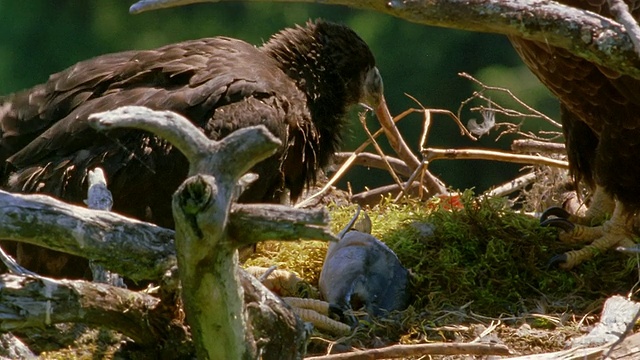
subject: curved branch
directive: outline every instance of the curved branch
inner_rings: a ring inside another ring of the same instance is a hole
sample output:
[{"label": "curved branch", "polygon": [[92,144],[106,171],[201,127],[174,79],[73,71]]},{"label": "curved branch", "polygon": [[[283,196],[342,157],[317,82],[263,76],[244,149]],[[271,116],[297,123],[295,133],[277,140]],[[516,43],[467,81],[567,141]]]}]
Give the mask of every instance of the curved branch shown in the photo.
[{"label": "curved branch", "polygon": [[[345,5],[356,8],[373,10],[417,23],[464,30],[512,35],[566,49],[578,56],[619,73],[640,79],[640,59],[636,53],[633,43],[622,25],[611,19],[586,11],[545,0],[365,0],[325,0],[325,4]],[[132,13],[199,2],[212,2],[216,0],[140,0],[129,9]],[[282,2],[318,2],[314,0],[276,0]]]},{"label": "curved branch", "polygon": [[90,125],[96,129],[104,131],[113,128],[126,127],[139,129],[151,132],[167,140],[189,159],[198,158],[210,144],[210,140],[187,119],[171,111],[154,111],[148,108],[140,106],[125,106],[110,111],[95,113],[89,116],[88,120]]}]

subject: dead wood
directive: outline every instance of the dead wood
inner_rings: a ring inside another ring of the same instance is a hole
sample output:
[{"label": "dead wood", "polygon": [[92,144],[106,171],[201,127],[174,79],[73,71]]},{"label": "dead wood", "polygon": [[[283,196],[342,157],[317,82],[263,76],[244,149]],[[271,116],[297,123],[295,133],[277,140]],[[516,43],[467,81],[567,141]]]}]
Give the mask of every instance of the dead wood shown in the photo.
[{"label": "dead wood", "polygon": [[401,345],[395,345],[383,348],[371,349],[354,352],[322,356],[309,357],[305,360],[368,360],[379,359],[402,358],[411,356],[430,355],[457,355],[461,354],[478,355],[509,355],[510,351],[505,345],[497,344],[467,343],[433,343],[429,344]]},{"label": "dead wood", "polygon": [[[615,21],[596,14],[560,4],[553,1],[539,0],[474,0],[461,2],[456,0],[407,0],[403,1],[373,0],[366,1],[356,0],[326,0],[325,4],[345,5],[350,7],[378,11],[416,23],[472,31],[496,33],[516,36],[565,49],[578,56],[619,73],[640,79],[640,59],[636,53],[635,47],[624,26]],[[131,13],[136,13],[163,7],[177,6],[189,3],[204,2],[217,0],[140,0],[130,8]],[[316,2],[313,0],[278,0],[282,2]],[[275,1],[273,0],[253,0],[257,1]]]},{"label": "dead wood", "polygon": [[102,326],[106,323],[109,327],[126,335],[142,345],[151,345],[169,334],[159,334],[163,327],[155,329],[149,321],[149,313],[158,307],[160,301],[152,296],[112,286],[84,281],[57,280],[48,278],[2,274],[0,278],[0,294],[3,300],[0,304],[0,327],[4,332],[31,327],[43,327],[58,323],[76,322]]},{"label": "dead wood", "polygon": [[166,270],[175,263],[175,255],[173,247],[174,232],[148,223],[138,221],[110,212],[90,209],[65,203],[48,196],[12,194],[0,190],[0,221],[3,225],[0,229],[0,238],[10,240],[25,242],[55,250],[91,259],[112,271],[125,275],[133,280],[160,279]]},{"label": "dead wood", "polygon": [[[174,242],[175,232],[149,223],[139,221],[106,211],[93,210],[65,203],[48,196],[12,194],[0,190],[0,220],[3,225],[0,229],[0,238],[29,243],[40,246],[90,259],[108,269],[135,281],[149,280],[158,281],[162,278],[166,271],[176,264]],[[301,210],[293,213],[289,207],[272,205],[260,210],[260,206],[245,204],[233,204],[229,219],[229,230],[233,237],[248,244],[264,240],[282,239],[287,240],[314,239],[333,240],[333,235],[321,224],[327,220],[328,216],[325,210]]]},{"label": "dead wood", "polygon": [[441,159],[478,159],[498,161],[517,163],[528,164],[551,166],[568,169],[568,162],[559,160],[536,155],[525,155],[515,154],[497,151],[478,149],[445,149],[427,148],[422,151],[427,161],[431,161]]},{"label": "dead wood", "polygon": [[[237,249],[245,244],[258,241],[250,238],[253,225],[246,224],[236,230],[236,240],[232,239],[229,223],[232,204],[239,195],[235,185],[251,167],[274,153],[280,142],[263,126],[238,130],[218,142],[209,140],[185,118],[172,112],[158,112],[139,107],[125,107],[108,112],[91,115],[90,122],[99,130],[121,127],[130,127],[147,130],[162,136],[183,152],[190,162],[189,178],[182,184],[173,196],[173,211],[176,224],[175,246],[185,312],[198,358],[207,359],[217,358],[234,359],[263,357],[267,358],[300,357],[302,353],[298,344],[304,344],[306,337],[301,320],[289,312],[287,305],[277,298],[246,308],[245,291],[240,280]],[[325,215],[308,217],[317,229]],[[249,315],[257,312],[263,316],[252,322]],[[304,217],[289,216],[299,222]],[[270,311],[280,314],[271,316],[265,315]],[[263,285],[254,282],[255,287],[263,289]],[[270,217],[278,207],[271,207]],[[254,213],[259,211],[264,217],[266,212],[252,209]],[[263,305],[272,310],[263,311]],[[264,329],[255,333],[251,329]],[[264,294],[256,299],[265,299]]]},{"label": "dead wood", "polygon": [[536,153],[559,154],[565,154],[566,152],[565,145],[561,143],[550,142],[533,140],[531,139],[522,139],[520,140],[514,140],[511,145],[511,149],[515,152],[522,153]]},{"label": "dead wood", "polygon": [[[381,169],[385,169],[386,167],[385,162],[381,156],[376,154],[365,152],[360,153],[346,152],[335,153],[334,162],[338,163],[342,163],[348,160],[352,156],[356,156],[352,164],[366,167],[371,167]],[[414,172],[401,160],[397,158],[389,156],[385,156],[388,163],[392,167],[395,172],[404,177],[407,178]]]}]

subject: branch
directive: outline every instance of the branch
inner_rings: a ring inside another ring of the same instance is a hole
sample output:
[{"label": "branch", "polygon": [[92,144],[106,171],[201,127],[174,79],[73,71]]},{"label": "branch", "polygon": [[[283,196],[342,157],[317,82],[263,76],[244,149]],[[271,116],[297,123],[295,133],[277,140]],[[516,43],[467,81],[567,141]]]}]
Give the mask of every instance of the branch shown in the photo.
[{"label": "branch", "polygon": [[[156,111],[140,106],[125,106],[110,111],[92,114],[89,118],[89,124],[98,130],[104,131],[114,128],[134,128],[151,132],[165,139],[182,152],[189,161],[190,167],[189,176],[201,173],[225,176],[237,180],[254,165],[275,153],[281,142],[263,126],[257,126],[237,130],[219,142],[213,142],[188,120],[179,114],[169,111]],[[217,158],[211,155],[217,152],[222,152]],[[229,185],[236,186],[235,181]],[[232,158],[236,161],[227,161]],[[212,161],[203,161],[207,159]]]},{"label": "branch", "polygon": [[116,287],[83,281],[57,280],[41,277],[30,277],[2,274],[0,278],[0,295],[3,300],[0,304],[0,328],[3,332],[28,327],[42,327],[58,323],[84,323],[103,326],[120,332],[142,345],[149,345],[158,342],[157,332],[162,328],[154,329],[149,320],[149,313],[159,305],[160,301],[152,296]]},{"label": "branch", "polygon": [[[237,195],[236,185],[242,176],[256,164],[274,154],[282,143],[263,126],[251,127],[235,131],[220,141],[209,140],[189,121],[175,113],[154,111],[141,107],[124,107],[105,113],[95,114],[90,117],[91,125],[100,130],[121,127],[142,129],[163,137],[183,152],[190,164],[189,176],[173,195],[172,206],[176,229],[175,243],[184,307],[198,358],[223,358],[236,359],[257,357],[258,347],[248,324],[250,320],[245,310],[244,293],[238,275],[238,248],[245,243],[229,238],[229,225],[231,206]],[[304,338],[295,338],[290,342],[295,342]],[[248,230],[254,229],[253,225],[247,225]],[[194,136],[197,141],[189,142]],[[297,319],[292,325],[298,326]],[[293,331],[295,337],[299,332]]]},{"label": "branch", "polygon": [[115,110],[92,114],[88,117],[89,124],[98,130],[105,131],[114,128],[125,127],[138,129],[152,132],[168,141],[188,158],[197,158],[204,156],[203,151],[207,149],[210,141],[202,132],[197,130],[189,120],[171,111],[154,111],[145,107],[137,106],[125,106]]},{"label": "branch", "polygon": [[567,169],[568,167],[568,162],[534,155],[521,155],[496,151],[477,149],[444,149],[428,148],[422,150],[423,154],[428,162],[439,159],[478,159],[499,161],[516,163],[540,165],[552,166]]},{"label": "branch", "polygon": [[329,221],[329,216],[325,209],[311,210],[294,209],[285,205],[257,204],[234,204],[230,215],[229,234],[240,246],[255,244],[261,241],[270,240],[288,241],[309,240],[337,241],[336,237],[328,231],[326,225]]},{"label": "branch", "polygon": [[[371,167],[381,169],[385,169],[386,166],[384,161],[380,155],[366,152],[356,154],[352,152],[340,152],[335,154],[334,159],[334,163],[342,163],[348,160],[352,155],[356,157],[351,165],[358,165],[366,167]],[[387,156],[386,159],[396,173],[406,178],[412,175],[412,170],[401,160],[395,157]]]},{"label": "branch", "polygon": [[[640,59],[636,53],[635,48],[624,27],[613,20],[593,13],[545,0],[410,0],[400,1],[378,0],[326,0],[324,3],[378,11],[412,22],[428,25],[473,31],[496,33],[520,37],[565,49],[587,60],[620,73],[640,79]],[[134,13],[160,8],[207,1],[208,0],[140,0],[129,9]],[[278,0],[282,2],[302,2],[315,3],[317,0]]]},{"label": "branch", "polygon": [[355,194],[351,197],[350,201],[361,206],[369,206],[373,207],[386,197],[389,196],[395,197],[402,193],[404,188],[409,195],[415,198],[424,199],[425,195],[432,196],[417,182],[412,182],[410,183],[406,182],[402,184],[402,188],[397,184],[392,184],[383,186]]},{"label": "branch", "polygon": [[126,276],[136,281],[148,279],[160,279],[166,270],[176,262],[173,246],[174,231],[105,211],[87,209],[83,207],[70,205],[50,197],[42,195],[20,195],[0,191],[0,230],[0,238],[28,243],[90,259],[110,270]]},{"label": "branch", "polygon": [[560,143],[541,141],[534,140],[530,139],[524,139],[520,140],[514,140],[511,145],[511,150],[521,153],[539,153],[562,154],[566,154],[566,149],[564,144]]},{"label": "branch", "polygon": [[[167,270],[176,264],[174,241],[175,232],[149,223],[142,222],[109,212],[89,209],[64,203],[48,196],[12,194],[0,190],[0,221],[3,225],[0,229],[0,238],[28,243],[90,259],[108,269],[119,273],[135,281],[146,280],[159,281]],[[306,210],[296,214],[290,211],[288,207],[276,205],[267,206],[268,211],[256,211],[257,205],[234,204],[229,218],[229,229],[235,239],[249,239],[253,236],[259,236],[259,239],[285,239],[292,240],[313,239],[334,240],[333,235],[320,223],[328,218],[324,210]]]},{"label": "branch", "polygon": [[463,354],[476,355],[510,355],[510,352],[506,345],[498,344],[464,343],[431,343],[427,344],[397,345],[381,348],[365,350],[347,353],[322,356],[307,357],[306,360],[345,360],[368,359],[400,358],[423,355],[459,355]]},{"label": "branch", "polygon": [[504,197],[512,193],[523,189],[531,184],[536,181],[539,177],[537,173],[531,172],[511,180],[486,192],[485,191],[485,195],[492,197]]},{"label": "branch", "polygon": [[623,25],[628,34],[631,34],[630,38],[633,43],[635,47],[636,54],[640,55],[640,27],[636,19],[634,19],[627,4],[622,0],[608,0],[610,12],[614,16],[617,21]]}]

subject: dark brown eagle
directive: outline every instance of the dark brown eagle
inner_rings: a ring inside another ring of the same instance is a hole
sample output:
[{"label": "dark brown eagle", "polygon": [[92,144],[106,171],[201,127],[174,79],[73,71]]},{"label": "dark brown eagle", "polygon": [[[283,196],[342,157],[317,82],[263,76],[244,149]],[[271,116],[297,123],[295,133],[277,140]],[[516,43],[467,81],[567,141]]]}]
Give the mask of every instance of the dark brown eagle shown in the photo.
[{"label": "dark brown eagle", "polygon": [[[590,243],[583,248],[554,257],[551,262],[565,268],[570,268],[600,252],[617,245],[627,246],[635,244],[631,239],[635,236],[634,221],[640,208],[640,162],[637,157],[640,152],[640,80],[603,68],[574,55],[565,50],[540,43],[512,37],[511,41],[522,58],[537,77],[559,98],[561,105],[561,116],[571,172],[576,181],[583,180],[593,191],[592,203],[583,217],[571,215],[557,208],[548,210],[542,218],[544,224],[558,225],[565,230],[559,235],[562,240],[569,242]],[[612,18],[606,0],[579,1],[575,0],[559,0],[564,4],[597,13]],[[627,1],[634,17],[640,19],[640,1]],[[547,218],[555,214],[561,218]],[[598,226],[589,227],[595,223],[602,223]],[[610,219],[603,222],[610,215]]]},{"label": "dark brown eagle", "polygon": [[[133,130],[117,130],[99,134],[87,125],[87,116],[126,105],[141,105],[156,110],[171,110],[188,118],[211,139],[219,139],[239,128],[263,124],[284,143],[279,152],[251,169],[260,176],[239,199],[244,202],[277,202],[288,191],[292,199],[298,198],[306,185],[314,182],[316,175],[339,147],[346,122],[345,114],[348,107],[361,102],[376,108],[382,104],[382,82],[370,49],[354,31],[344,26],[320,20],[280,31],[259,48],[228,36],[187,41],[144,51],[129,51],[105,55],[81,62],[61,72],[51,75],[48,82],[0,99],[0,159],[2,166],[0,181],[3,189],[14,192],[49,194],[79,205],[86,196],[88,171],[98,166],[104,169],[114,200],[114,211],[166,227],[173,227],[170,197],[187,175],[188,163],[180,153],[164,140],[145,132]],[[72,268],[86,269],[63,256],[45,263],[32,246],[20,245],[18,252],[19,262],[31,270],[44,274],[73,273]]]}]

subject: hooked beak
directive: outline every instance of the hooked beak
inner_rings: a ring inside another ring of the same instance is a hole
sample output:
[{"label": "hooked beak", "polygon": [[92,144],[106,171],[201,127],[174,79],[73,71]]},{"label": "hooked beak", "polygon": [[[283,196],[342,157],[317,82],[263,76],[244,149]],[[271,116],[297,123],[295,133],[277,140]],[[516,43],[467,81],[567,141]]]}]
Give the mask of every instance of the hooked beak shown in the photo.
[{"label": "hooked beak", "polygon": [[377,68],[374,67],[367,73],[364,84],[364,101],[373,108],[377,118],[391,145],[401,159],[405,161],[410,168],[417,169],[420,164],[420,162],[411,151],[404,141],[396,126],[388,108],[384,96],[382,79]]},{"label": "hooked beak", "polygon": [[391,129],[395,127],[392,117],[388,109],[384,95],[383,81],[377,68],[373,67],[366,73],[363,89],[363,106],[373,110],[381,125],[385,129]]}]

